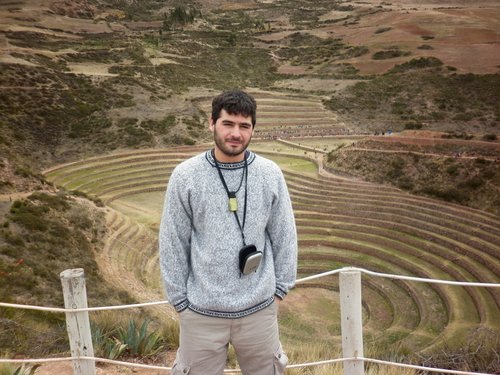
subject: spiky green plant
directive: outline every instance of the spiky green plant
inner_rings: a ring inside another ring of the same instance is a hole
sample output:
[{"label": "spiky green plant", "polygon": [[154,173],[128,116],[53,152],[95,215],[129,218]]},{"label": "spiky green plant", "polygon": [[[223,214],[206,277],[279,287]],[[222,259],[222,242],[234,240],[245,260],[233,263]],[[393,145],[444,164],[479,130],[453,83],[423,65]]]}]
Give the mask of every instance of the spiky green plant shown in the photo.
[{"label": "spiky green plant", "polygon": [[0,375],[34,375],[36,371],[40,366],[39,364],[35,365],[23,365],[15,368],[13,365],[7,363],[5,364],[0,364]]},{"label": "spiky green plant", "polygon": [[127,345],[126,351],[129,355],[150,356],[156,355],[163,347],[161,344],[161,335],[157,332],[148,332],[149,321],[145,320],[139,328],[134,320],[130,320],[127,329],[119,328],[117,340],[121,343]]}]

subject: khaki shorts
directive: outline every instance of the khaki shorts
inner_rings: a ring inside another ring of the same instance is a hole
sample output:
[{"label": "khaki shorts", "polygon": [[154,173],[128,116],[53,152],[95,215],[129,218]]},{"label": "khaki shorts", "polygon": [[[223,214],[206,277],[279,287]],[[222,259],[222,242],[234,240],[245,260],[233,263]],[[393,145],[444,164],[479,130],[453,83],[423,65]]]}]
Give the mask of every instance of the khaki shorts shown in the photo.
[{"label": "khaki shorts", "polygon": [[284,374],[288,359],[280,344],[277,317],[278,306],[276,302],[263,310],[242,318],[228,319],[204,316],[187,309],[180,313],[180,345],[172,371],[172,375],[222,375],[226,364],[228,347],[229,343],[234,347],[239,365],[243,375],[280,375]]}]

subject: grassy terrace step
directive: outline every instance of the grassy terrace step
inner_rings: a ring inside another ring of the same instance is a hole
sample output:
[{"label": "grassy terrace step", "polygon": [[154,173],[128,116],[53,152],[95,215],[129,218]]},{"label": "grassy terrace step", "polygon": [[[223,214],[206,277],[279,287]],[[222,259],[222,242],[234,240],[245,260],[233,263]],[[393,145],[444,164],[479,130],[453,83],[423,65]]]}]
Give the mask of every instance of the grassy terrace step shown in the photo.
[{"label": "grassy terrace step", "polygon": [[481,248],[489,248],[493,249],[493,256],[499,253],[500,245],[495,234],[496,230],[489,225],[481,225],[482,222],[463,217],[458,220],[454,220],[453,216],[437,211],[423,209],[412,205],[406,205],[402,207],[399,205],[394,205],[389,201],[379,200],[375,200],[369,197],[353,199],[349,199],[342,197],[329,197],[325,195],[317,195],[303,192],[294,188],[290,188],[290,192],[294,203],[305,205],[310,204],[314,206],[320,206],[331,211],[338,210],[339,212],[348,209],[354,212],[377,212],[383,215],[394,215],[395,218],[400,217],[408,218],[408,220],[422,220],[439,227],[443,227],[442,231],[446,231],[450,233],[454,231],[459,231],[463,233],[467,233],[470,238],[467,242]]},{"label": "grassy terrace step", "polygon": [[153,160],[142,160],[131,162],[127,162],[110,165],[101,165],[95,168],[91,168],[84,170],[72,171],[68,171],[65,177],[71,181],[77,179],[96,179],[110,175],[117,174],[122,171],[126,172],[130,170],[138,169],[146,171],[152,167],[168,166],[172,167],[186,159],[182,158],[158,158]]},{"label": "grassy terrace step", "polygon": [[343,194],[339,195],[331,195],[326,192],[305,190],[294,184],[290,184],[289,188],[292,199],[296,202],[327,205],[331,207],[343,207],[348,206],[354,209],[361,209],[365,207],[370,210],[376,210],[383,213],[392,213],[396,215],[405,215],[411,218],[422,220],[457,231],[468,234],[472,240],[476,241],[479,247],[487,246],[500,250],[498,243],[498,237],[495,235],[496,229],[489,225],[485,225],[481,222],[468,217],[456,217],[446,212],[420,206],[413,205],[412,202],[398,202],[394,204],[391,200],[365,195],[358,195],[354,197],[350,197]]},{"label": "grassy terrace step", "polygon": [[[471,263],[470,259],[459,256],[455,256],[455,258],[451,257],[450,259],[444,259],[440,261],[436,257],[436,264],[439,265],[445,266],[449,264],[456,265],[472,273],[474,276],[471,281],[476,281],[474,278],[482,282],[498,282],[498,277],[493,272],[489,270],[487,265],[480,266],[471,268]],[[492,298],[496,303],[496,307],[493,302],[487,304],[488,311],[490,311],[489,316],[499,313],[498,312],[499,294],[497,289],[489,288],[483,288],[478,292],[482,294],[489,293],[490,295],[488,299]],[[305,219],[314,226],[314,215],[306,214]],[[465,278],[461,275],[456,275],[455,278],[463,282]],[[441,249],[438,245],[436,256],[441,257]],[[404,242],[411,245],[413,241],[408,241],[405,237]],[[431,255],[426,254],[421,256],[427,258]],[[340,218],[332,218],[332,222]],[[414,246],[419,246],[419,243],[414,243]],[[429,251],[425,248],[422,248],[423,251]],[[491,279],[488,278],[488,274],[491,275]],[[446,251],[451,254],[451,250]],[[415,229],[411,227],[407,227],[410,229]],[[374,256],[378,256],[378,254],[374,254]]]},{"label": "grassy terrace step", "polygon": [[[400,340],[409,335],[408,339],[412,342],[412,347],[424,347],[433,340],[433,333],[444,331],[448,322],[447,309],[443,303],[443,299],[427,292],[425,300],[412,285],[406,285],[401,282],[393,282],[387,279],[374,278],[363,276],[363,303],[365,310],[369,310],[387,319],[387,314],[392,314],[394,320],[390,324],[390,330],[407,333],[399,338]],[[367,257],[363,254],[334,247],[329,247],[320,249],[314,248],[313,253],[320,252],[317,256],[322,257],[321,252],[326,256],[333,258],[336,262],[340,261],[346,266],[354,266],[388,272],[398,270],[398,266],[390,265],[390,266],[376,258]],[[308,258],[315,256],[309,252],[305,254],[305,267],[300,261],[299,273],[307,272],[309,274],[314,274],[326,271],[322,261],[315,266]],[[386,306],[382,307],[376,304],[377,299],[372,299],[375,292],[390,302],[389,313]],[[329,281],[330,288],[337,290],[337,282]],[[415,336],[420,338],[415,342]]]},{"label": "grassy terrace step", "polygon": [[[144,276],[142,270],[136,266],[140,265],[140,260],[149,253],[153,251],[154,243],[145,232],[145,229],[135,224],[128,222],[127,228],[114,236],[110,241],[110,245],[105,253],[110,264],[112,264],[115,273],[126,275],[134,280],[127,284],[123,284],[123,287],[128,290],[133,286],[136,296],[142,300],[145,298],[157,300],[162,298],[162,291],[160,286],[143,282]],[[150,279],[159,279],[159,270],[157,265],[149,275]],[[164,312],[160,311],[159,315],[164,315]]]},{"label": "grassy terrace step", "polygon": [[287,180],[292,184],[303,187],[304,190],[309,189],[316,190],[322,193],[334,196],[339,192],[346,192],[355,195],[369,194],[370,196],[385,197],[395,199],[391,203],[395,204],[399,201],[410,203],[416,206],[429,208],[447,212],[459,219],[458,215],[463,214],[474,217],[487,224],[489,222],[492,229],[495,230],[495,234],[500,234],[500,219],[494,215],[481,211],[462,206],[446,203],[428,198],[416,197],[397,189],[384,189],[384,192],[382,186],[375,186],[367,184],[363,185],[355,182],[342,183],[338,180],[334,180],[329,183],[322,180],[314,179],[296,176],[287,176]]},{"label": "grassy terrace step", "polygon": [[[441,303],[430,304],[433,311],[431,315],[433,322],[422,320],[422,324],[414,332],[420,339],[425,341],[424,347],[432,342],[430,333],[435,334],[442,331],[441,339],[450,340],[464,339],[465,335],[477,326],[479,320],[476,310],[469,308],[474,305],[465,305],[462,298],[463,294],[454,290],[454,287],[445,287],[440,297],[446,307]],[[338,260],[344,260],[345,264],[375,270],[381,272],[403,274],[404,270],[397,264],[383,261],[376,257],[363,257],[357,250],[347,251],[334,246],[330,246],[328,251]],[[425,304],[429,305],[429,301],[427,295],[423,295],[420,305]],[[413,332],[406,341],[415,344],[413,334]],[[321,267],[315,269],[311,269],[314,273],[324,271]],[[377,283],[385,282],[386,280],[377,278]],[[401,311],[398,310],[394,313],[400,317]],[[446,322],[448,314],[449,310],[450,316],[448,324]],[[466,301],[470,301],[470,298],[465,295]],[[466,309],[466,313],[461,310],[464,306]],[[321,244],[317,246],[325,246],[328,244]],[[428,339],[424,340],[427,335]],[[388,292],[391,294],[392,290]]]},{"label": "grassy terrace step", "polygon": [[267,113],[265,112],[259,111],[258,123],[260,124],[264,119],[284,119],[283,115],[285,112],[287,116],[291,118],[300,118],[304,119],[315,118],[325,118],[324,114],[320,111],[295,111],[291,109],[281,112],[272,111]]},{"label": "grassy terrace step", "polygon": [[[110,222],[118,225],[112,225],[108,241],[102,252],[98,254],[102,262],[107,264],[104,272],[106,276],[111,277],[112,282],[118,285],[141,301],[148,300],[158,300],[163,298],[161,287],[158,285],[146,285],[143,280],[144,276],[143,271],[140,266],[144,256],[146,256],[156,250],[155,242],[151,239],[149,231],[144,227],[133,222],[125,216],[111,209],[108,217]],[[169,316],[168,309],[162,308],[154,308],[154,314],[161,317]],[[153,273],[149,274],[149,277],[154,278],[155,274],[159,280],[159,268],[157,266],[152,269]]]},{"label": "grassy terrace step", "polygon": [[144,156],[162,154],[169,155],[167,154],[178,155],[191,155],[196,153],[200,150],[204,149],[207,145],[200,145],[196,146],[190,146],[162,149],[155,149],[120,152],[104,155],[92,157],[76,161],[54,166],[45,170],[43,174],[49,175],[61,169],[70,168],[77,168],[82,165],[84,166],[92,164],[96,162],[100,162],[113,161],[119,159],[124,159],[130,157]]},{"label": "grassy terrace step", "polygon": [[[373,333],[383,331],[397,326],[394,319],[395,315],[395,307],[393,303],[393,297],[388,294],[389,290],[384,286],[382,286],[378,283],[373,283],[369,280],[363,280],[363,299],[362,303],[363,309],[363,330],[365,334],[369,332]],[[324,289],[339,292],[338,283],[333,282],[325,282],[317,281],[299,285],[296,287],[302,289],[315,288]],[[300,273],[315,274],[322,272],[322,269],[313,267],[301,267]]]},{"label": "grassy terrace step", "polygon": [[130,156],[108,160],[96,160],[90,163],[86,164],[72,165],[64,166],[58,169],[54,169],[46,174],[47,178],[53,182],[59,185],[75,177],[81,176],[79,177],[85,176],[86,173],[107,167],[108,168],[123,165],[127,163],[142,162],[151,162],[160,160],[179,159],[184,159],[193,155],[191,154],[182,154],[160,153],[150,154]]},{"label": "grassy terrace step", "polygon": [[[407,267],[413,267],[406,270],[407,274],[416,275],[420,277],[435,278],[439,279],[472,280],[477,279],[481,274],[481,268],[477,269],[469,266],[465,268],[460,265],[456,262],[444,262],[440,256],[425,253],[417,248],[412,247],[403,242],[369,234],[357,233],[346,231],[335,231],[330,234],[326,233],[321,236],[321,229],[313,228],[299,228],[299,233],[300,243],[306,238],[317,238],[323,244],[329,241],[336,246],[340,246],[343,248],[355,248],[379,258],[384,258],[382,251],[391,255],[386,259],[394,261],[398,258],[404,259],[407,263]],[[491,324],[494,320],[498,310],[497,300],[495,300],[495,294],[489,289],[484,289],[468,288],[467,292],[474,301],[476,308],[479,312],[481,317],[481,321]],[[472,269],[473,277],[468,269]],[[373,248],[379,249],[375,252]],[[327,256],[322,259],[328,259]],[[482,269],[487,272],[486,268]]]},{"label": "grassy terrace step", "polygon": [[[473,275],[472,277],[466,277],[466,274],[456,277],[458,280],[463,281],[498,282],[498,277],[492,270],[488,269],[488,265],[483,263],[483,264],[473,260],[468,256],[457,255],[453,256],[453,250],[448,250],[443,254],[447,255],[448,260],[446,260],[445,264],[455,264]],[[405,241],[404,242],[409,245],[413,244],[414,248],[421,248],[424,253],[420,256],[431,257],[431,253],[428,251],[437,250],[434,255],[438,257],[442,257],[442,260],[437,264],[444,262],[445,259],[442,254],[443,250],[440,246],[427,248],[419,247],[419,243],[414,241]],[[495,289],[488,288],[486,292],[490,293],[498,305],[499,300],[498,291]],[[412,227],[407,227],[415,233],[417,233],[417,239],[418,237],[418,232]],[[360,235],[353,233],[353,236]],[[440,261],[437,258],[436,261]]]},{"label": "grassy terrace step", "polygon": [[[410,260],[398,253],[371,243],[364,243],[360,241],[354,241],[319,239],[315,237],[302,237],[299,241],[300,246],[308,248],[315,246],[319,246],[330,249],[332,254],[337,254],[339,250],[353,254],[364,255],[365,261],[369,259],[378,264],[378,269],[382,266],[393,274],[395,270],[399,270],[401,274],[412,275],[427,278],[435,278],[443,273],[427,263],[414,258]],[[445,300],[448,307],[459,308],[456,313],[459,320],[464,319],[468,321],[473,321],[480,322],[480,318],[478,315],[478,310],[475,305],[475,300],[477,293],[470,295],[465,289],[457,287],[452,295],[447,294]],[[430,288],[435,291],[438,295],[445,295],[441,291],[447,289],[439,284],[432,284],[429,286],[417,286],[417,288],[423,287],[424,290]]]},{"label": "grassy terrace step", "polygon": [[[456,339],[465,337],[464,335],[475,327],[478,322],[476,310],[472,309],[473,305],[465,305],[464,301],[456,290],[456,287],[445,287],[441,289],[440,298],[446,304],[446,308],[443,312],[446,316],[446,310],[450,312],[450,322],[446,328],[446,334],[441,338],[451,338]],[[365,259],[359,256],[360,250],[352,250],[350,256],[344,249],[338,250],[333,244],[330,248],[330,252],[334,256],[337,261],[343,259],[347,265],[352,265],[388,273],[405,274],[404,269],[400,269],[398,264],[381,261],[377,255]],[[423,294],[421,299],[416,298],[417,304],[419,300],[434,309],[431,318],[437,318],[437,312],[443,310],[439,303],[429,303],[428,295]],[[425,335],[425,332],[433,332],[435,333],[440,331],[434,323],[432,327],[423,328],[428,324],[427,320],[420,329]],[[489,326],[488,329],[498,329],[498,322],[496,326]],[[316,272],[325,271],[317,268]],[[362,261],[357,262],[356,257]],[[338,255],[340,250],[342,255]],[[327,244],[320,244],[322,246]]]},{"label": "grassy terrace step", "polygon": [[111,184],[107,187],[105,186],[101,189],[96,190],[96,194],[101,197],[105,198],[110,195],[131,190],[138,189],[148,189],[148,192],[150,188],[158,186],[163,186],[163,190],[167,189],[166,188],[166,178],[160,175],[159,178],[153,180],[149,180],[145,183],[141,182],[132,182],[138,179],[132,179],[124,181],[120,181]]},{"label": "grassy terrace step", "polygon": [[68,165],[70,166],[65,166],[47,173],[47,177],[56,182],[60,179],[66,177],[83,175],[94,170],[104,169],[108,169],[114,166],[118,166],[126,164],[154,162],[162,160],[167,161],[170,159],[179,159],[183,160],[191,156],[187,154],[150,154],[146,155],[136,155],[124,158],[117,158],[110,160],[97,160],[87,164],[81,164],[76,166]]},{"label": "grassy terrace step", "polygon": [[[387,187],[360,180],[353,180],[334,177],[325,178],[325,177],[310,179],[299,173],[291,171],[284,171],[284,175],[287,180],[304,182],[304,186],[315,187],[321,187],[326,189],[334,187],[342,187],[351,189],[355,192],[358,188],[362,191],[379,191],[380,193],[385,192],[396,192],[401,193],[401,190],[391,187]],[[280,153],[272,153],[276,155]]]},{"label": "grassy terrace step", "polygon": [[285,173],[287,180],[296,185],[320,191],[325,194],[335,195],[336,193],[341,191],[356,195],[368,194],[372,197],[392,197],[394,200],[393,205],[400,201],[410,203],[416,206],[448,213],[458,220],[461,219],[460,215],[466,216],[468,221],[474,218],[483,226],[489,227],[496,236],[500,236],[500,218],[486,212],[469,208],[463,206],[446,203],[429,198],[413,196],[398,189],[374,184],[355,181],[349,181],[332,178],[325,179],[323,176],[319,179],[315,179],[307,178],[298,174]]},{"label": "grassy terrace step", "polygon": [[175,166],[165,165],[165,162],[159,162],[157,167],[151,167],[150,163],[148,168],[132,167],[127,165],[126,168],[120,168],[108,173],[106,172],[96,173],[92,178],[76,181],[75,184],[69,182],[65,187],[75,190],[89,191],[97,187],[101,187],[111,182],[118,180],[122,181],[131,178],[141,178],[153,175],[159,176],[160,175],[166,177],[165,184],[168,179]]},{"label": "grassy terrace step", "polygon": [[[336,120],[335,115],[324,107],[322,103],[316,98],[303,98],[273,94],[266,94],[258,93],[255,97],[258,109],[258,115],[257,122],[259,127],[270,127],[278,125],[302,125],[312,123],[316,125],[327,124],[333,124]],[[199,102],[200,108],[208,115],[211,111],[211,100],[205,99]]]},{"label": "grassy terrace step", "polygon": [[483,282],[496,282],[500,269],[500,265],[494,264],[495,260],[482,253],[475,257],[470,254],[466,257],[459,254],[452,248],[441,245],[435,241],[402,232],[396,228],[382,227],[365,223],[347,222],[345,219],[340,221],[333,217],[319,219],[316,217],[302,215],[296,218],[299,233],[305,230],[320,232],[322,229],[324,235],[334,235],[339,232],[345,235],[354,237],[366,235],[373,235],[385,239],[400,242],[415,249],[420,257],[432,258],[436,261],[442,261],[453,262],[462,267],[475,276],[476,280]]},{"label": "grassy terrace step", "polygon": [[[268,130],[271,131],[271,130],[276,132],[282,129],[283,130],[297,130],[301,132],[309,130],[321,130],[329,129],[333,130],[337,128],[334,127],[335,121],[334,119],[326,118],[323,116],[319,116],[316,118],[283,118],[280,120],[269,119],[263,118],[259,118],[257,125],[259,127],[257,133]],[[295,129],[299,126],[303,126],[303,129]]]},{"label": "grassy terrace step", "polygon": [[139,173],[141,172],[124,175],[120,178],[112,179],[114,178],[98,181],[97,181],[87,187],[84,191],[98,196],[102,196],[120,189],[136,186],[148,186],[154,184],[163,183],[165,187],[173,169],[164,170],[159,171],[152,176],[149,174]]},{"label": "grassy terrace step", "polygon": [[159,160],[161,161],[133,164],[120,165],[109,169],[103,169],[95,170],[89,173],[88,177],[83,176],[74,176],[74,178],[69,180],[60,186],[63,186],[67,188],[79,189],[88,186],[101,183],[105,183],[111,180],[122,178],[127,178],[128,175],[137,174],[141,174],[146,175],[156,173],[157,171],[172,170],[176,164],[174,162]]},{"label": "grassy terrace step", "polygon": [[294,209],[297,210],[330,214],[344,215],[350,217],[357,217],[359,223],[367,219],[380,220],[383,222],[380,226],[390,227],[396,224],[411,226],[415,227],[439,237],[444,241],[448,241],[459,253],[464,255],[473,254],[477,257],[481,256],[482,252],[487,253],[490,257],[498,262],[499,251],[498,246],[471,238],[468,234],[460,231],[446,228],[439,223],[434,223],[427,221],[425,217],[417,217],[419,216],[407,217],[403,213],[386,210],[382,213],[382,209],[378,210],[367,205],[344,204],[338,203],[334,206],[326,207],[325,203],[321,204],[293,197],[292,200]]},{"label": "grassy terrace step", "polygon": [[132,188],[116,192],[116,191],[101,199],[107,204],[108,204],[115,200],[128,196],[138,194],[152,192],[161,192],[165,191],[166,185],[163,183],[157,185],[153,185],[146,188],[144,187],[140,187]]}]

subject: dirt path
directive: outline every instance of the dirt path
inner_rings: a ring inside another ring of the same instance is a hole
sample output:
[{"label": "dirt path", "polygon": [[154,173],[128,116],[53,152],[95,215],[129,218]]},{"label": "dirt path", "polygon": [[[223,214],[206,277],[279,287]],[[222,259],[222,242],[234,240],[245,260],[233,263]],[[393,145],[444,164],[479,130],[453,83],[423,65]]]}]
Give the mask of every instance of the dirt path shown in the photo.
[{"label": "dirt path", "polygon": [[[112,365],[100,363],[96,363],[96,375],[122,375],[126,374],[143,375],[163,375],[170,374],[170,370],[162,370],[144,369],[135,367]],[[36,371],[36,375],[74,375],[72,364],[71,361],[65,362],[50,364],[44,364]],[[167,358],[164,363],[158,363],[153,366],[170,367],[176,354],[170,351],[166,356]],[[124,362],[130,360],[123,360]]]},{"label": "dirt path", "polygon": [[15,193],[4,194],[0,194],[0,201],[13,201],[17,199],[24,198],[25,198],[33,193],[31,192],[13,192]]}]

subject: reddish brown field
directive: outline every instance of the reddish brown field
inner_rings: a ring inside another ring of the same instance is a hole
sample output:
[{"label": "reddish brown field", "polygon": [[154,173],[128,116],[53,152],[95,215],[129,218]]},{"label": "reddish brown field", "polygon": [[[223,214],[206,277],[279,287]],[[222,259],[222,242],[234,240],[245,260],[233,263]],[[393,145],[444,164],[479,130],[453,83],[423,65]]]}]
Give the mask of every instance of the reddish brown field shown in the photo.
[{"label": "reddish brown field", "polygon": [[[442,60],[445,65],[454,66],[460,73],[498,73],[500,62],[500,3],[487,1],[483,2],[466,3],[458,1],[438,2],[419,2],[397,1],[377,12],[368,12],[375,4],[363,6],[353,3],[356,9],[350,13],[359,15],[359,21],[353,23],[343,24],[339,22],[325,27],[303,31],[321,38],[341,38],[345,43],[355,46],[367,46],[369,53],[339,62],[349,63],[359,69],[361,74],[374,74],[383,73],[395,65],[417,57],[433,56]],[[385,60],[373,60],[372,56],[374,52],[395,47],[411,53],[409,55]],[[261,40],[278,42],[293,32],[290,31],[281,31],[261,36]],[[280,73],[297,74],[304,74],[306,71],[304,66],[292,66],[285,63],[279,69]],[[418,49],[425,44],[428,49]],[[379,32],[383,29],[391,27],[388,31]],[[336,13],[332,18],[340,18]]]}]

